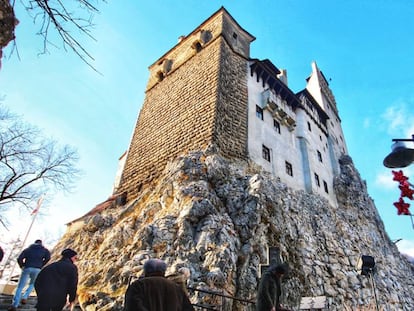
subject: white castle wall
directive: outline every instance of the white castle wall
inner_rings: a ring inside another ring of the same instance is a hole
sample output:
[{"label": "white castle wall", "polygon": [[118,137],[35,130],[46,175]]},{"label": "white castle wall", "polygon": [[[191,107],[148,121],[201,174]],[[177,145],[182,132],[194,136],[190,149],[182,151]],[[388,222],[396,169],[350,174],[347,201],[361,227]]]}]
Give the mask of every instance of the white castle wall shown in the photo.
[{"label": "white castle wall", "polygon": [[[296,124],[293,128],[280,123],[280,134],[274,127],[272,112],[268,109],[263,109],[263,121],[256,116],[256,106],[264,107],[262,95],[265,90],[269,89],[269,85],[264,85],[262,80],[257,81],[257,73],[249,74],[247,78],[248,92],[248,153],[250,158],[259,165],[292,188],[318,194],[326,198],[335,206],[337,205],[336,196],[333,189],[333,179],[339,172],[338,160],[341,155],[347,154],[340,121],[337,115],[336,103],[329,102],[321,90],[323,86],[318,77],[318,68],[313,63],[313,72],[308,82],[307,89],[315,98],[323,102],[317,102],[328,115],[327,128],[320,119],[316,107],[310,108],[304,104],[293,111],[291,107],[281,101],[277,103],[284,108],[288,114],[293,114]],[[270,149],[270,161],[264,159],[262,151],[263,145]],[[289,162],[293,169],[293,176],[287,174],[285,161]]]},{"label": "white castle wall", "polygon": [[[273,118],[270,112],[266,108],[263,112],[263,121],[256,116],[256,105],[262,106],[262,92],[268,88],[266,84],[264,88],[261,81],[257,82],[257,77],[255,73],[252,77],[249,74],[248,81],[248,151],[249,157],[255,162],[263,167],[267,171],[271,172],[289,186],[295,189],[305,189],[303,173],[301,155],[294,131],[289,131],[288,127],[280,124],[280,135],[275,129],[273,125]],[[262,144],[270,149],[271,158],[270,162],[264,159],[262,155]],[[293,172],[293,176],[290,176],[286,173],[285,160],[292,164]]]}]

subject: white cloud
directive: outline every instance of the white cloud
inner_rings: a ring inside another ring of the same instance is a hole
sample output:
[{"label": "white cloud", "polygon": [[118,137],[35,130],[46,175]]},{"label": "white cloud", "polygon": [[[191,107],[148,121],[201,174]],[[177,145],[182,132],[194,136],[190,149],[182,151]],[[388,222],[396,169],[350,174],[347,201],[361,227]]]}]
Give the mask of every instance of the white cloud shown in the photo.
[{"label": "white cloud", "polygon": [[401,101],[396,101],[393,105],[388,107],[385,112],[381,116],[388,126],[388,132],[393,135],[402,135],[407,137],[395,137],[398,138],[410,138],[414,133],[414,111],[411,109],[407,109],[407,107],[412,107],[413,103],[399,100]]},{"label": "white cloud", "polygon": [[388,107],[384,114],[381,116],[384,118],[388,125],[388,131],[391,133],[398,131],[404,126],[405,122],[405,114],[404,110],[405,110],[403,105],[399,104],[400,105]]},{"label": "white cloud", "polygon": [[390,171],[384,171],[376,175],[375,184],[378,186],[382,188],[389,189],[397,189],[398,187],[398,182],[397,182],[393,180],[393,176]]},{"label": "white cloud", "polygon": [[400,252],[414,258],[414,241],[410,240],[401,240],[396,244]]}]

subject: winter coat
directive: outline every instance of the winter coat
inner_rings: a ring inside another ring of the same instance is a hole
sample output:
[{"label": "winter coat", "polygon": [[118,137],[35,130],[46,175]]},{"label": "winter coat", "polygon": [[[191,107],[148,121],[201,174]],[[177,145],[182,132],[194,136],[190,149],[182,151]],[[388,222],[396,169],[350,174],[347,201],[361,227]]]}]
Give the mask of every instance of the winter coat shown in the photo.
[{"label": "winter coat", "polygon": [[17,261],[20,267],[23,268],[29,267],[36,268],[42,268],[50,259],[50,251],[40,244],[35,244],[31,245],[27,248],[23,250],[21,254],[18,256]]},{"label": "winter coat", "polygon": [[38,300],[38,308],[53,308],[51,307],[59,308],[59,307],[63,308],[67,301],[67,296],[69,296],[69,302],[73,302],[75,300],[76,296],[78,280],[78,271],[76,265],[72,263],[71,259],[67,258],[62,258],[62,259],[46,266],[41,270],[35,281],[35,288]]},{"label": "winter coat", "polygon": [[276,276],[273,272],[266,271],[263,275],[260,281],[257,296],[256,311],[270,311],[274,306],[278,310],[280,310],[280,301],[281,289],[280,278]]},{"label": "winter coat", "polygon": [[144,277],[130,284],[125,294],[124,311],[195,311],[189,300],[186,294],[181,287],[174,282],[162,276],[154,276],[150,277]]}]

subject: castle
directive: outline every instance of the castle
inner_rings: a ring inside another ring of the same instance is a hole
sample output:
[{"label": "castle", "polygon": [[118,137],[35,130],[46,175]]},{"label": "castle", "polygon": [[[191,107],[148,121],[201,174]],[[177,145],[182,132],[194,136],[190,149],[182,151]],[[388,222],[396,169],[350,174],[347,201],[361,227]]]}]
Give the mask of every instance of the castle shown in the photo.
[{"label": "castle", "polygon": [[[149,67],[150,74],[145,97],[128,150],[120,159],[113,195],[80,218],[68,224],[68,230],[55,248],[59,250],[70,246],[83,255],[78,264],[81,303],[83,310],[123,310],[123,298],[130,279],[138,276],[146,259],[153,257],[165,260],[171,273],[184,266],[192,272],[188,282],[192,304],[218,307],[222,310],[250,310],[254,305],[260,273],[269,265],[281,261],[289,264],[290,272],[283,285],[283,303],[294,310],[304,309],[319,298],[320,307],[329,310],[372,310],[374,305],[383,310],[412,310],[414,305],[413,291],[413,267],[389,238],[376,208],[347,150],[335,99],[324,76],[314,62],[304,90],[295,93],[288,87],[286,71],[280,70],[269,60],[250,58],[249,45],[255,38],[241,27],[223,7]],[[369,279],[359,263],[364,258],[371,258]],[[214,295],[200,295],[204,290],[229,294],[219,302]]]},{"label": "castle", "polygon": [[327,81],[315,62],[312,63],[312,74],[306,79],[307,83],[305,90],[295,93],[288,87],[286,70],[280,70],[269,60],[259,60],[250,57],[250,44],[256,38],[242,28],[223,6],[186,37],[180,37],[178,43],[149,67],[150,75],[147,86],[145,99],[137,121],[128,151],[121,159],[120,172],[113,192],[126,194],[128,201],[136,198],[142,187],[160,175],[167,162],[179,155],[190,151],[210,149],[226,157],[252,160],[291,188],[321,195],[336,207],[336,197],[332,186],[334,176],[339,173],[338,159],[342,155],[348,154],[335,99]]}]

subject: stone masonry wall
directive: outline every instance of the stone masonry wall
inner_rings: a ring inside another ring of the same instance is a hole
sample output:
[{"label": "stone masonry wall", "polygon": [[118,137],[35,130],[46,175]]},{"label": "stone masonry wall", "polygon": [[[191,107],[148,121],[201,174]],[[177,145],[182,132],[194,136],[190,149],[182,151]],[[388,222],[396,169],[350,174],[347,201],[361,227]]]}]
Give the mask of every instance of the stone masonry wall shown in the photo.
[{"label": "stone masonry wall", "polygon": [[223,39],[221,48],[222,54],[220,61],[220,74],[218,94],[218,99],[215,131],[214,134],[215,141],[223,155],[240,158],[245,158],[247,155],[247,121],[248,96],[247,89],[247,61],[238,54],[233,53],[226,40]]},{"label": "stone masonry wall", "polygon": [[242,29],[226,11],[222,8],[153,64],[150,68],[150,74],[145,98],[128,152],[119,187],[116,192],[127,192],[127,200],[135,199],[143,185],[147,185],[158,176],[168,161],[192,150],[204,150],[208,148],[224,156],[245,159],[247,155],[247,60],[249,56],[249,44],[254,38]]},{"label": "stone masonry wall", "polygon": [[147,92],[142,109],[140,113],[129,150],[121,183],[121,191],[127,190],[129,199],[135,197],[139,190],[139,186],[150,181],[162,171],[167,160],[184,151],[198,148],[204,149],[211,141],[216,99],[218,74],[217,65],[220,51],[215,47],[220,43],[216,41],[212,46],[203,50],[174,72]]},{"label": "stone masonry wall", "polygon": [[246,60],[239,56],[232,54],[231,50],[221,37],[213,42],[163,80],[148,91],[135,129],[122,178],[120,191],[127,191],[129,200],[135,198],[141,185],[146,184],[158,176],[168,161],[178,155],[192,150],[205,149],[214,144],[223,155],[245,157],[247,136],[247,113],[246,108],[247,98],[246,73],[247,69]]}]

